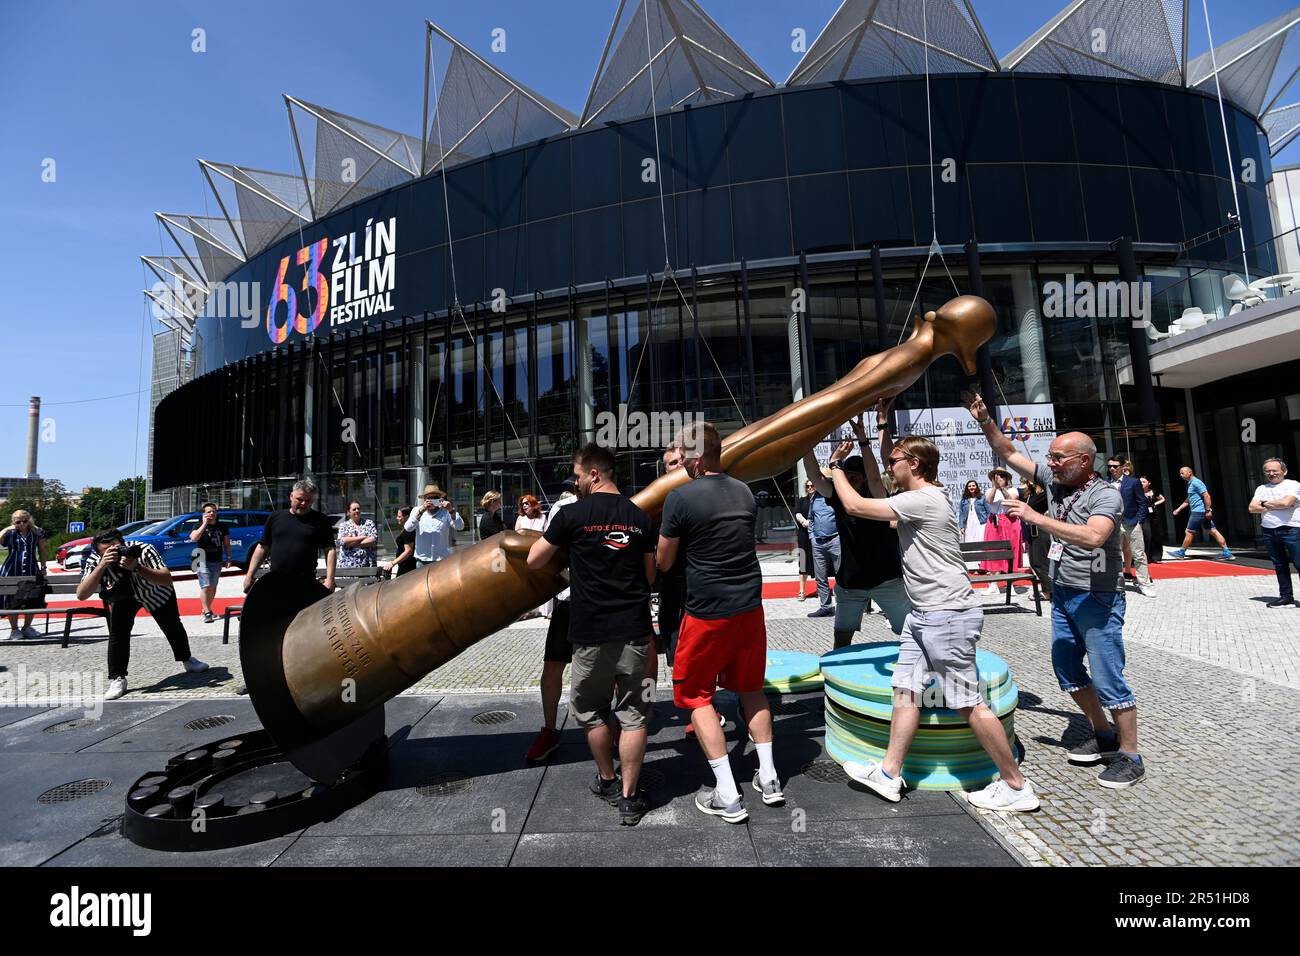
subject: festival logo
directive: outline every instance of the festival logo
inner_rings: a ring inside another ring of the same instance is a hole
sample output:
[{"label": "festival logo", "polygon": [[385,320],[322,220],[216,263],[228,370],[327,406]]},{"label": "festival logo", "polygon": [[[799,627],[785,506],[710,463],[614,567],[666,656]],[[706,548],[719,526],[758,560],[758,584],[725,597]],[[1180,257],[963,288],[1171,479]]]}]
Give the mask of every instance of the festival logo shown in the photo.
[{"label": "festival logo", "polygon": [[1012,441],[1028,442],[1031,432],[1029,424],[1029,418],[1025,416],[1016,417],[1008,416],[1003,419],[1001,430]]},{"label": "festival logo", "polygon": [[[292,329],[304,335],[313,333],[328,314],[330,327],[393,311],[392,294],[395,288],[395,269],[396,217],[391,217],[385,222],[368,221],[359,239],[357,231],[332,239],[327,237],[302,248],[294,255],[281,258],[273,286],[274,292],[266,313],[266,329],[271,342],[278,344],[286,341]],[[289,282],[290,258],[302,269],[300,283]],[[334,250],[327,275],[323,270],[331,245]]]}]

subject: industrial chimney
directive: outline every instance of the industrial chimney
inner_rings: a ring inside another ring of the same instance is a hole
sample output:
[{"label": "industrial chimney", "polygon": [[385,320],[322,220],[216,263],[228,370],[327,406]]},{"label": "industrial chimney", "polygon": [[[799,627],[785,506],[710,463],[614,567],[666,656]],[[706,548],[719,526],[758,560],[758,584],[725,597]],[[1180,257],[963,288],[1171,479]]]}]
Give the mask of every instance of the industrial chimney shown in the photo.
[{"label": "industrial chimney", "polygon": [[29,479],[38,477],[37,465],[38,461],[38,439],[40,423],[40,414],[41,400],[39,396],[32,396],[29,403],[29,426],[28,433],[25,478]]}]

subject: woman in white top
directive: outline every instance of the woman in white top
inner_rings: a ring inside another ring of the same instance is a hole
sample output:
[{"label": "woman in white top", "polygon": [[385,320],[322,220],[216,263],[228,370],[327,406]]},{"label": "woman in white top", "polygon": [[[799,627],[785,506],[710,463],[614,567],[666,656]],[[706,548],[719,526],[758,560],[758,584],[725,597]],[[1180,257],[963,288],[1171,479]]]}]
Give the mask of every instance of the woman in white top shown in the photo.
[{"label": "woman in white top", "polygon": [[985,533],[985,526],[988,515],[988,509],[978,482],[970,479],[966,484],[959,502],[958,523],[959,533],[963,542],[983,542]]},{"label": "woman in white top", "polygon": [[[545,527],[545,518],[537,498],[529,493],[518,498],[518,509],[519,513],[514,525],[514,531],[530,531],[543,532]],[[523,615],[523,619],[539,616],[549,617],[553,603],[548,600],[545,604]]]},{"label": "woman in white top", "polygon": [[989,472],[990,486],[985,493],[984,498],[989,514],[984,536],[984,542],[1003,540],[1010,542],[1013,557],[1010,565],[1005,561],[986,561],[981,563],[981,568],[991,573],[1007,573],[1022,566],[1023,545],[1020,519],[1007,514],[1005,508],[1006,500],[1019,500],[1019,492],[1013,485],[1010,473],[1002,469],[995,469]]}]

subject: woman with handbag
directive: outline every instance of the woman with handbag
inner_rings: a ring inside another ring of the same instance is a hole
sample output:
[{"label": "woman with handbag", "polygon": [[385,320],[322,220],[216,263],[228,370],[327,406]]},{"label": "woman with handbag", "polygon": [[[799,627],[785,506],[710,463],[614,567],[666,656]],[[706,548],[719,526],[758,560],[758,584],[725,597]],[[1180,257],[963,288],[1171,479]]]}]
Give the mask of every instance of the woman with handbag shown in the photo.
[{"label": "woman with handbag", "polygon": [[[14,595],[0,597],[0,608],[11,610],[45,608],[45,560],[42,550],[43,532],[34,525],[30,513],[25,510],[16,510],[12,516],[12,523],[0,532],[0,547],[8,549],[8,553],[0,569],[0,577],[36,577],[36,581],[23,587]],[[34,615],[28,614],[24,618],[20,631],[18,615],[10,616],[10,639],[41,637],[31,624]]]}]

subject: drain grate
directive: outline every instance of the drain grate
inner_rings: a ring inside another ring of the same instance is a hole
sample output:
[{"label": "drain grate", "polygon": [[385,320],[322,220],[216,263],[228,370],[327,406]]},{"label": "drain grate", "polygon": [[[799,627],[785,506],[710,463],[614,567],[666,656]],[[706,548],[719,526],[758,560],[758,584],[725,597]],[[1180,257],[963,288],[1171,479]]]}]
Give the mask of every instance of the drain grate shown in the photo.
[{"label": "drain grate", "polygon": [[62,784],[48,790],[41,794],[37,799],[38,803],[44,805],[53,805],[67,803],[98,793],[111,785],[111,781],[107,779],[95,778],[88,778]]},{"label": "drain grate", "polygon": [[841,766],[833,760],[815,760],[803,766],[801,773],[810,779],[820,783],[835,784],[845,783],[850,779]]},{"label": "drain grate", "polygon": [[517,718],[517,713],[504,710],[495,710],[480,713],[473,716],[472,721],[478,724],[485,725],[499,725],[511,722]]},{"label": "drain grate", "polygon": [[795,701],[787,701],[783,700],[778,702],[770,702],[769,706],[772,712],[777,715],[791,715],[795,714],[806,715],[810,712],[801,702]]},{"label": "drain grate", "polygon": [[55,723],[47,726],[42,730],[47,733],[60,733],[75,730],[96,723],[96,718],[78,718]]},{"label": "drain grate", "polygon": [[237,718],[231,715],[214,715],[198,718],[190,721],[184,724],[185,728],[192,731],[204,731],[216,728],[232,722]]},{"label": "drain grate", "polygon": [[638,778],[638,785],[639,789],[649,792],[657,790],[665,784],[665,777],[663,773],[655,769],[643,768]]},{"label": "drain grate", "polygon": [[420,785],[415,788],[420,795],[426,797],[438,797],[450,795],[468,790],[473,785],[473,778],[466,774],[452,772],[435,775],[428,783]]}]

